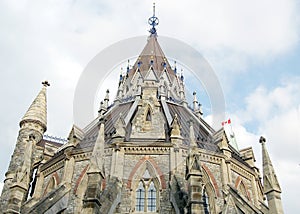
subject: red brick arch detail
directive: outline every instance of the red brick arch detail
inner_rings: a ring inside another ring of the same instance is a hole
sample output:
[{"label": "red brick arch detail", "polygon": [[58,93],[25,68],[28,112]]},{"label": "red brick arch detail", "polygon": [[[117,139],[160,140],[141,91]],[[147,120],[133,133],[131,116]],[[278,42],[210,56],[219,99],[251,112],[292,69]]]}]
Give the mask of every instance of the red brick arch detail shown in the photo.
[{"label": "red brick arch detail", "polygon": [[202,166],[205,171],[210,178],[212,182],[212,184],[214,188],[218,198],[219,196],[220,198],[220,193],[218,185],[214,176],[207,166],[204,164],[202,164]]},{"label": "red brick arch detail", "polygon": [[148,160],[152,165],[155,169],[159,176],[161,182],[162,188],[162,189],[166,189],[166,182],[163,174],[156,162],[150,157],[148,156],[146,156],[144,157],[138,161],[138,162],[132,170],[128,179],[127,186],[128,189],[131,189],[133,176],[134,176],[139,168],[144,162]]},{"label": "red brick arch detail", "polygon": [[58,186],[60,184],[60,180],[59,176],[57,172],[56,171],[53,175],[54,179],[55,177],[56,183]]},{"label": "red brick arch detail", "polygon": [[235,182],[235,188],[237,189],[242,179],[241,176],[238,176]]},{"label": "red brick arch detail", "polygon": [[55,180],[57,187],[59,185],[60,181],[60,180],[59,176],[57,172],[54,172],[50,178],[50,179],[47,184],[45,189],[44,190],[43,196],[44,195],[45,195],[49,185],[52,178],[52,176]]},{"label": "red brick arch detail", "polygon": [[102,181],[102,185],[101,183],[102,186],[101,188],[103,191],[106,187],[106,179],[105,177]]},{"label": "red brick arch detail", "polygon": [[248,188],[243,181],[242,177],[240,176],[238,176],[235,182],[235,187],[238,191],[238,187],[242,184],[245,188],[247,196],[246,196],[248,200],[251,200],[250,194],[248,190]]},{"label": "red brick arch detail", "polygon": [[74,190],[74,194],[76,194],[78,187],[82,180],[84,176],[85,175],[89,165],[88,163],[86,166],[82,171],[75,184]]}]

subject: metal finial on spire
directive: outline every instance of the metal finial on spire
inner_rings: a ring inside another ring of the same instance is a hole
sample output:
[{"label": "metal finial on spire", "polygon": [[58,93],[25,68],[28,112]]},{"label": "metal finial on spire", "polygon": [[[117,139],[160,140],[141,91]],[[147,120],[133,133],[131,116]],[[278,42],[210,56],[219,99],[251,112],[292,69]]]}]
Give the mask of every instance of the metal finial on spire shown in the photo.
[{"label": "metal finial on spire", "polygon": [[259,140],[260,143],[265,143],[266,141],[266,140],[262,135]]},{"label": "metal finial on spire", "polygon": [[181,71],[181,78],[180,76],[181,81],[184,81],[183,70],[182,68]]},{"label": "metal finial on spire", "polygon": [[155,25],[156,27],[159,23],[159,19],[155,16],[155,3],[153,3],[153,16],[148,19],[149,26],[150,24],[152,27],[149,32],[152,34],[150,35],[156,35],[156,30]]},{"label": "metal finial on spire", "polygon": [[174,70],[175,76],[177,74],[177,70],[176,61],[174,61]]},{"label": "metal finial on spire", "polygon": [[164,58],[163,67],[166,68],[167,66],[166,60],[167,62],[166,58]]},{"label": "metal finial on spire", "polygon": [[128,58],[127,65],[127,73],[129,73],[130,69],[130,60]]},{"label": "metal finial on spire", "polygon": [[121,66],[120,76],[119,81],[121,82],[123,78],[123,68]]},{"label": "metal finial on spire", "polygon": [[46,80],[42,82],[42,85],[46,87],[50,86],[50,83]]},{"label": "metal finial on spire", "polygon": [[106,97],[105,95],[104,101],[109,101],[109,89],[107,89],[106,92]]}]

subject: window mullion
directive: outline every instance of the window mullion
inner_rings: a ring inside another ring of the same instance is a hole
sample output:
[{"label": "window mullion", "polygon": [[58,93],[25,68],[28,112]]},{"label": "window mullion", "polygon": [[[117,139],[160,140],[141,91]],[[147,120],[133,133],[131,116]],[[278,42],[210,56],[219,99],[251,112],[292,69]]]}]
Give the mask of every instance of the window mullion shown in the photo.
[{"label": "window mullion", "polygon": [[146,185],[145,186],[145,201],[144,212],[147,212],[148,210],[148,189]]}]

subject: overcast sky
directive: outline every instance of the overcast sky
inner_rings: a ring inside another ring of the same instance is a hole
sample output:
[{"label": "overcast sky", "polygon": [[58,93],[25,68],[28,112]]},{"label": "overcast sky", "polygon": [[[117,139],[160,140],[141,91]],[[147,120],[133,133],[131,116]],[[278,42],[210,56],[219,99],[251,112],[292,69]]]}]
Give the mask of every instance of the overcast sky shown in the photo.
[{"label": "overcast sky", "polygon": [[[255,149],[255,155],[257,159],[257,166],[261,169],[261,150],[258,141],[260,135],[267,137],[267,146],[282,188],[282,197],[285,213],[297,213],[300,208],[298,200],[300,184],[300,59],[299,27],[300,5],[296,0],[262,0],[241,1],[237,0],[219,1],[215,0],[205,1],[194,0],[184,1],[165,0],[156,2],[159,20],[158,34],[175,38],[185,42],[196,48],[209,62],[218,76],[225,95],[226,105],[226,116],[231,119],[240,149],[251,146]],[[152,1],[102,1],[98,0],[80,1],[42,1],[2,0],[0,4],[0,82],[1,103],[0,110],[0,132],[1,136],[0,167],[0,178],[2,182],[16,141],[19,127],[18,123],[41,88],[41,81],[48,79],[52,85],[48,90],[48,134],[66,138],[73,122],[73,97],[77,82],[81,73],[90,60],[103,49],[114,43],[127,38],[148,34],[147,20],[152,14]],[[208,103],[203,109],[208,109],[204,114],[208,120],[210,119]],[[197,98],[201,103],[201,92]]]}]

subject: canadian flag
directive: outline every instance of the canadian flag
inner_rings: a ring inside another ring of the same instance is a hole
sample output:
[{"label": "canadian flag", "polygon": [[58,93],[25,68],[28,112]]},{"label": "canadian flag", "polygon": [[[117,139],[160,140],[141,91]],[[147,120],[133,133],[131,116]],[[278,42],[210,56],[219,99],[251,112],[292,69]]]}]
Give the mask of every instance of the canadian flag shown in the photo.
[{"label": "canadian flag", "polygon": [[224,126],[226,124],[231,124],[231,120],[229,119],[227,120],[222,122],[222,126]]}]

